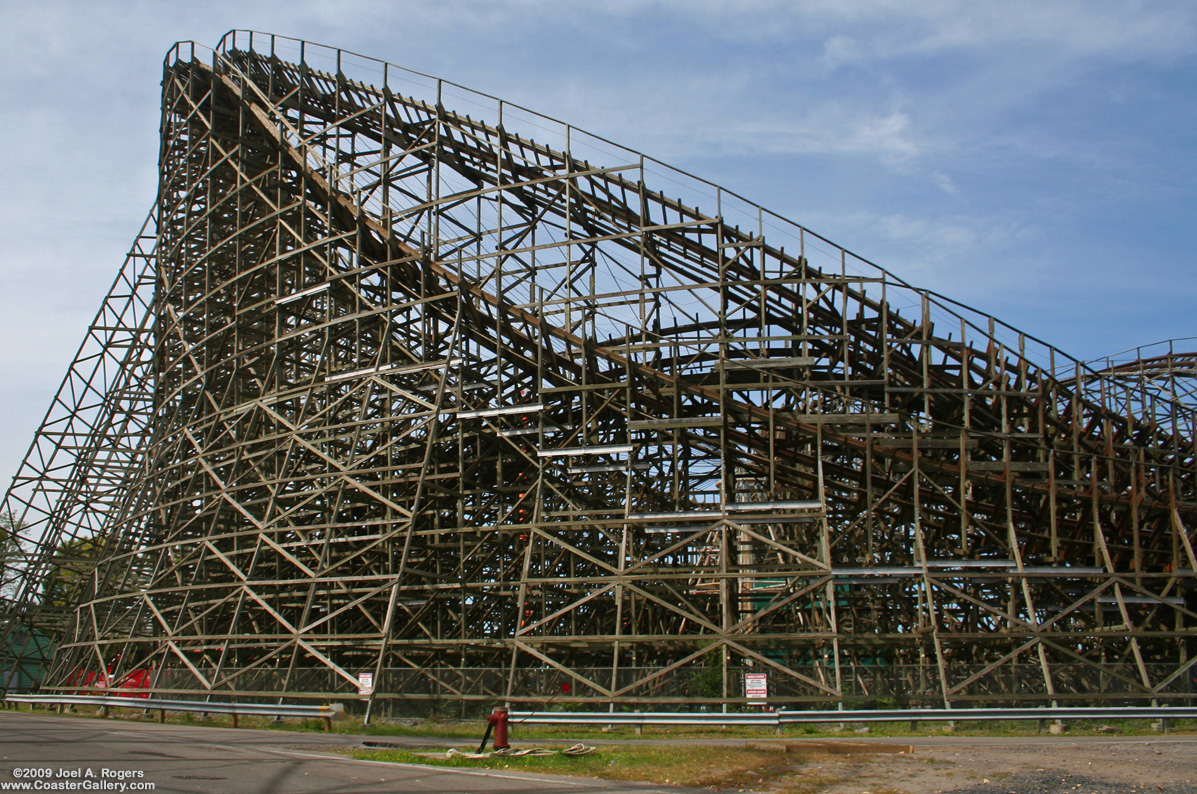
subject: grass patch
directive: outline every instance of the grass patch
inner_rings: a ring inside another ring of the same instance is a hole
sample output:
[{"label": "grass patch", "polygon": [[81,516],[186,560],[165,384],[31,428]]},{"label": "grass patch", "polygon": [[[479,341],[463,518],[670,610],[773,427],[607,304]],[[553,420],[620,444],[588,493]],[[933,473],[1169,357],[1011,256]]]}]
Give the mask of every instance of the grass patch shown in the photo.
[{"label": "grass patch", "polygon": [[398,750],[353,750],[344,752],[357,759],[458,768],[490,769],[589,777],[632,782],[644,782],[699,787],[734,787],[755,786],[791,778],[787,783],[800,783],[808,776],[810,784],[827,785],[817,774],[804,775],[802,768],[813,756],[798,757],[771,750],[704,746],[653,747],[620,745],[601,747],[588,756],[503,757],[495,755],[485,759],[446,758],[443,754],[427,755]]}]

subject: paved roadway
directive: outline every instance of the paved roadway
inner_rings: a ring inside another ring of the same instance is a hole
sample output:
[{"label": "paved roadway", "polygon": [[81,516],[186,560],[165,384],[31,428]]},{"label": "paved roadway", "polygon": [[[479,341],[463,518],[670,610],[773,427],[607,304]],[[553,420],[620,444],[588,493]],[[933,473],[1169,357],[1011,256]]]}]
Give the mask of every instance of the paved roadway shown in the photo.
[{"label": "paved roadway", "polygon": [[[118,772],[141,772],[141,778],[126,778],[123,783],[153,783],[152,791],[171,794],[219,792],[223,794],[363,794],[481,792],[532,794],[685,794],[695,789],[485,770],[457,770],[362,761],[330,753],[332,747],[357,747],[364,741],[431,750],[463,741],[421,738],[256,730],[96,719],[0,710],[0,794],[14,783],[29,782],[29,791],[96,791],[122,794]],[[1134,737],[1076,736],[948,736],[929,733],[925,736],[879,737],[844,734],[839,737],[817,737],[817,742],[914,744],[918,758],[962,761],[975,755],[982,770],[995,759],[985,755],[986,748],[998,751],[997,758],[1016,759],[1015,768],[1049,766],[1090,768],[1092,759],[1104,759],[1123,777],[1136,775],[1147,764],[1173,763],[1178,781],[1196,778],[1197,735]],[[686,739],[686,744],[745,745],[743,739]],[[943,781],[928,790],[974,786],[973,780]],[[13,777],[16,769],[49,771],[50,777]],[[89,788],[46,787],[45,783],[91,784]],[[647,744],[674,744],[677,740],[640,740]],[[789,738],[784,743],[803,743],[801,738]],[[612,743],[588,739],[589,744]]]},{"label": "paved roadway", "polygon": [[[0,710],[0,790],[15,790],[4,784],[23,780],[42,787],[27,790],[73,790],[45,787],[45,781],[81,784],[75,791],[121,792],[116,772],[141,772],[143,776],[123,781],[153,783],[156,794],[210,793],[235,794],[305,794],[309,792],[371,794],[400,792],[407,794],[466,792],[519,792],[523,794],[652,794],[665,791],[676,794],[683,789],[483,770],[455,770],[354,760],[325,752],[331,746],[355,746],[368,737],[177,725],[82,718]],[[52,777],[14,777],[14,770],[49,770]],[[117,787],[94,788],[101,780]],[[428,747],[427,738],[412,742]],[[369,737],[391,742],[395,737]]]}]

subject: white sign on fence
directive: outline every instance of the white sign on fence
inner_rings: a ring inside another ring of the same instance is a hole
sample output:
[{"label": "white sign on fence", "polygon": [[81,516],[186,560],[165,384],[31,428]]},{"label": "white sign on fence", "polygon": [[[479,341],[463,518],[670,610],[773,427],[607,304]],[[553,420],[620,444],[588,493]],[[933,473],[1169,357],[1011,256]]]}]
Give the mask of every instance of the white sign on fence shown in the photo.
[{"label": "white sign on fence", "polygon": [[359,696],[368,696],[372,694],[373,690],[373,672],[362,672],[358,674]]},{"label": "white sign on fence", "polygon": [[764,673],[747,673],[744,675],[745,685],[745,696],[748,698],[759,698],[763,699],[768,697],[768,676]]}]

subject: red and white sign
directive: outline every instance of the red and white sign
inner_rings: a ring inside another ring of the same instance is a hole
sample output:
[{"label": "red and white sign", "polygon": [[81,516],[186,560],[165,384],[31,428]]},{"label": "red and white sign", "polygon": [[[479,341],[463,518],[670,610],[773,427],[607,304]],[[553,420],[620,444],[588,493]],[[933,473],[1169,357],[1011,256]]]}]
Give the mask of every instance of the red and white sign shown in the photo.
[{"label": "red and white sign", "polygon": [[746,673],[744,677],[745,685],[745,696],[748,698],[759,698],[763,699],[768,697],[768,676],[764,673]]},{"label": "red and white sign", "polygon": [[373,690],[373,672],[362,672],[358,674],[359,696],[368,696],[372,694]]}]

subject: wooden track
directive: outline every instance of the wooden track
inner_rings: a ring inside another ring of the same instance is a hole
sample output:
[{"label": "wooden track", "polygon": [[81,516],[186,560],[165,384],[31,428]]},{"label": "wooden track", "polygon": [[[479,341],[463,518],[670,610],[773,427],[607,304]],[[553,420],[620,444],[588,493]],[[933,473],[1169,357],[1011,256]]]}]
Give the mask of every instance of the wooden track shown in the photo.
[{"label": "wooden track", "polygon": [[923,290],[724,190],[558,122],[434,78],[308,43],[238,31],[213,51],[177,44],[164,64],[160,202],[82,348],[3,507],[22,520],[27,555],[5,593],[8,646],[50,638],[57,652],[40,673],[44,688],[75,691],[86,671],[146,675],[159,694],[356,697],[359,672],[374,673],[370,709],[436,701],[645,705],[745,703],[742,672],[769,672],[772,702],[794,706],[956,706],[1190,701],[1194,643],[1195,414],[1192,399],[1160,384],[1161,367],[1099,371],[974,310]]}]

